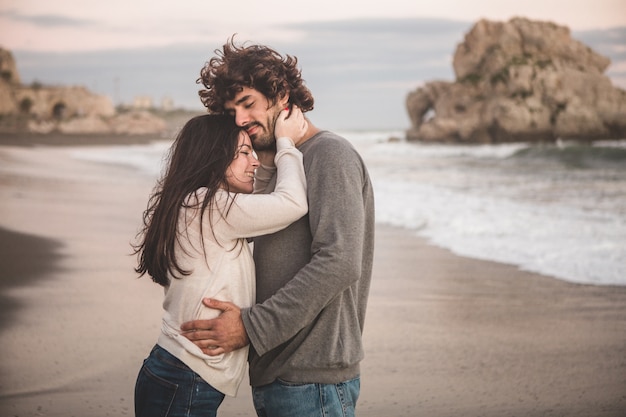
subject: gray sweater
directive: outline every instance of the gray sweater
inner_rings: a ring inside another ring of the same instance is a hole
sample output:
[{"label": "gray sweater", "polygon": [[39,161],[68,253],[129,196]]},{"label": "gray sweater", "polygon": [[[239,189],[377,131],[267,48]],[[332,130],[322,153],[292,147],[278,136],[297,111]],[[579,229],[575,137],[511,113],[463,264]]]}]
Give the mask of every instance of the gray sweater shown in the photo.
[{"label": "gray sweater", "polygon": [[[242,310],[242,318],[251,342],[249,362],[251,386],[259,386],[271,383],[276,379],[299,383],[336,383],[354,378],[360,374],[359,362],[363,359],[362,333],[371,278],[374,244],[374,200],[372,187],[367,170],[360,156],[347,140],[327,131],[322,131],[301,145],[307,181],[309,214],[279,232],[254,239],[254,258],[256,265],[257,293],[255,306]],[[274,188],[273,179],[265,192],[269,192]]]}]

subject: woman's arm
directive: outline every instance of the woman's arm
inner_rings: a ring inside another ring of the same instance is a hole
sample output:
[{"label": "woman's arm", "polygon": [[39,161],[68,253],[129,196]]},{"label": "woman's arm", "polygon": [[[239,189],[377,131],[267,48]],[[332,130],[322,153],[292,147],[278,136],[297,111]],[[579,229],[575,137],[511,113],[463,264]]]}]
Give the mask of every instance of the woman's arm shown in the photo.
[{"label": "woman's arm", "polygon": [[[307,128],[307,123],[300,109],[294,108],[288,118],[287,111],[281,112],[276,124],[276,133],[282,135],[276,138],[276,153],[273,159],[276,167],[276,186],[273,192],[268,194],[229,194],[224,191],[217,194],[216,199],[217,206],[227,213],[223,222],[217,227],[217,223],[213,225],[215,233],[222,234],[227,238],[251,237],[275,232],[286,227],[294,221],[305,215],[308,209],[306,194],[306,180],[301,154],[294,145],[303,138]],[[269,171],[261,172],[262,180],[267,184],[271,178]],[[229,205],[234,197],[233,205]],[[209,216],[205,216],[208,222]]]}]

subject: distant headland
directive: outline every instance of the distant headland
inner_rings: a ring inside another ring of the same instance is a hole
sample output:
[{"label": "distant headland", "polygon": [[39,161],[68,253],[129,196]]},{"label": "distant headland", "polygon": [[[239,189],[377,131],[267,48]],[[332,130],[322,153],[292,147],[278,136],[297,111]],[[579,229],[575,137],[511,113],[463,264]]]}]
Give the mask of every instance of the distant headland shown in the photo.
[{"label": "distant headland", "polygon": [[116,108],[109,97],[93,93],[83,86],[51,86],[36,82],[29,85],[22,84],[15,60],[10,51],[0,47],[0,134],[19,134],[24,133],[48,135],[98,135],[139,136],[143,135],[158,136],[168,136],[190,116],[188,111],[178,110],[163,106],[158,109],[153,108],[145,98],[130,106]]}]

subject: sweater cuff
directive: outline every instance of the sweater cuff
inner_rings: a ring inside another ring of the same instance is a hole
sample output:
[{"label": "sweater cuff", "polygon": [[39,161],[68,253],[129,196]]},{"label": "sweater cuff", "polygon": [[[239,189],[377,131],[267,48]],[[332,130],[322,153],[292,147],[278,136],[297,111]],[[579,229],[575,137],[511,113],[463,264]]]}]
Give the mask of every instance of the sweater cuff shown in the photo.
[{"label": "sweater cuff", "polygon": [[251,346],[258,353],[260,349],[260,341],[257,336],[254,328],[250,319],[251,308],[242,308],[240,311],[243,324]]},{"label": "sweater cuff", "polygon": [[276,139],[276,143],[277,151],[281,150],[286,148],[295,147],[294,141],[291,138],[287,137],[280,137]]}]

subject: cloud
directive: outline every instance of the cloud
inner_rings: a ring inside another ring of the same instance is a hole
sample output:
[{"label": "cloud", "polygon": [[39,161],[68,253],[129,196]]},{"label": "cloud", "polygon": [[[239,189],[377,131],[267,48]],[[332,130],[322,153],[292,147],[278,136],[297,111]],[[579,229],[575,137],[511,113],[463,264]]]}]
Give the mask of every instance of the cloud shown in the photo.
[{"label": "cloud", "polygon": [[361,19],[351,19],[335,21],[317,21],[299,23],[296,25],[286,25],[286,26],[310,32],[315,32],[321,35],[325,34],[330,36],[334,36],[338,34],[365,35],[370,35],[375,32],[378,36],[384,37],[387,34],[393,33],[395,35],[421,35],[428,36],[440,34],[444,34],[468,28],[472,22],[443,19],[413,18],[389,18],[379,19],[363,18]]},{"label": "cloud", "polygon": [[29,23],[36,26],[49,28],[56,27],[82,27],[96,24],[98,22],[87,19],[77,19],[61,15],[44,14],[38,15],[32,15],[20,13],[13,10],[6,11],[0,11],[0,16],[12,21],[17,22]]}]

